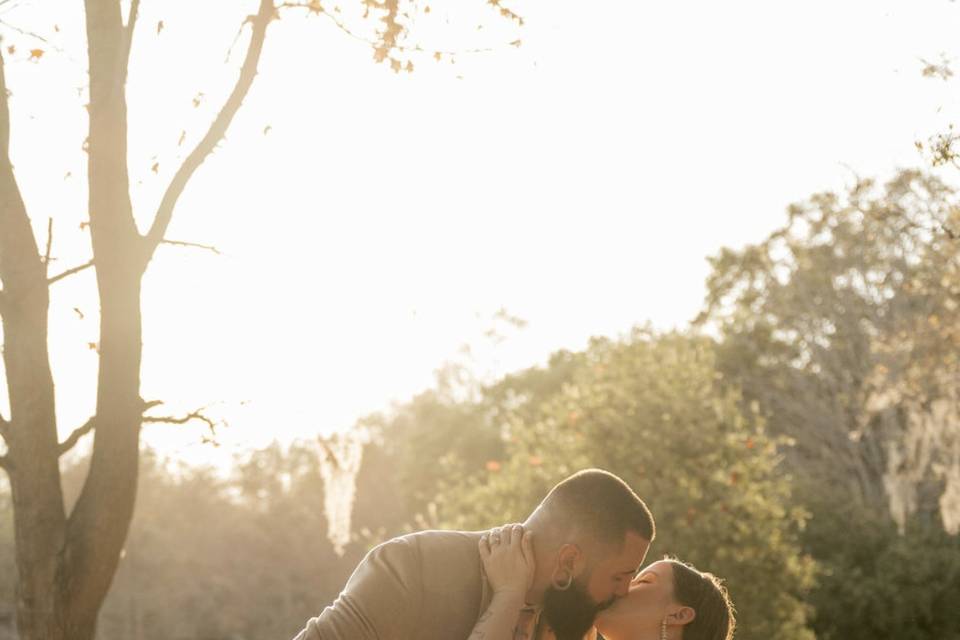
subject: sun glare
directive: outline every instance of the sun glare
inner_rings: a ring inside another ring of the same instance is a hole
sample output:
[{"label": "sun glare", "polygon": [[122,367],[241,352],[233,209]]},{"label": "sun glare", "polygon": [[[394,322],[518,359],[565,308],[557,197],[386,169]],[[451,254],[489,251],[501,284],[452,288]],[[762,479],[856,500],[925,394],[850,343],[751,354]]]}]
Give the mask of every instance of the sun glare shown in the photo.
[{"label": "sun glare", "polygon": [[[519,36],[510,21],[490,21],[484,2],[467,18],[437,12],[420,26],[422,40],[441,52],[466,41],[480,53],[426,57],[408,75],[371,62],[369,49],[326,20],[293,15],[274,23],[258,81],[224,140],[200,168],[177,207],[169,238],[196,246],[162,246],[144,281],[144,398],[166,402],[153,411],[181,414],[202,406],[226,424],[217,437],[240,448],[336,431],[432,384],[434,372],[471,340],[476,347],[495,312],[503,307],[531,324],[494,350],[476,349],[478,369],[501,372],[541,361],[555,348],[582,346],[590,334],[615,334],[646,320],[659,327],[682,326],[699,308],[706,254],[751,240],[777,224],[789,199],[851,180],[847,164],[869,174],[916,161],[912,140],[937,126],[943,90],[909,65],[920,54],[945,45],[957,18],[931,6],[866,10],[867,4],[807,3],[793,14],[747,2],[770,25],[764,33],[716,34],[707,28],[720,5],[702,3],[696,21],[678,7],[608,5],[583,14],[572,2],[534,8]],[[222,2],[145,4],[129,85],[131,194],[140,224],[150,219],[176,168],[212,118],[232,84],[246,42],[235,27],[249,7]],[[14,158],[39,238],[54,218],[54,271],[89,259],[83,149],[86,93],[81,9],[59,1],[72,22],[57,26],[61,43],[38,59],[12,55],[8,67],[14,94]],[[60,430],[64,435],[92,413],[98,338],[93,273],[56,284],[51,309],[51,350],[58,382]],[[150,426],[145,440],[159,447],[198,447],[204,426]],[[859,52],[850,52],[839,25],[859,14],[873,25]],[[923,38],[891,39],[883,36],[902,20],[924,25]],[[44,11],[27,3],[18,15],[31,29],[45,26]],[[819,29],[818,48],[800,43]]]}]

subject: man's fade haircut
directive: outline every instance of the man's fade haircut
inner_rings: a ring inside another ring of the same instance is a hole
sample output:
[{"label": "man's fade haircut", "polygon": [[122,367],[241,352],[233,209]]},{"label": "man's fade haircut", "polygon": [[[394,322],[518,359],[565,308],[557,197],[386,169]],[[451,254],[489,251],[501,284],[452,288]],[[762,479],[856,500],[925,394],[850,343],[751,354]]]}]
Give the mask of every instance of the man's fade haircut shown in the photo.
[{"label": "man's fade haircut", "polygon": [[655,536],[655,524],[652,514],[642,499],[618,476],[600,469],[585,469],[573,474],[555,485],[539,505],[551,518],[575,528],[578,532],[605,545],[621,547],[628,532],[634,532],[651,543]]}]

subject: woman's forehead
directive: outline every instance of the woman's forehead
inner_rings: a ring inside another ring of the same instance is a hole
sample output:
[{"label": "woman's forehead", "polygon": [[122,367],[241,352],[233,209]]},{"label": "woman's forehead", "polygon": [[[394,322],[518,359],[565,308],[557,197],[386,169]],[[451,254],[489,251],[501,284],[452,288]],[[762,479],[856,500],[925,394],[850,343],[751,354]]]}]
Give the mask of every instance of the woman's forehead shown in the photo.
[{"label": "woman's forehead", "polygon": [[649,565],[641,571],[641,574],[652,573],[662,578],[667,577],[672,577],[672,563],[668,560],[660,560]]}]

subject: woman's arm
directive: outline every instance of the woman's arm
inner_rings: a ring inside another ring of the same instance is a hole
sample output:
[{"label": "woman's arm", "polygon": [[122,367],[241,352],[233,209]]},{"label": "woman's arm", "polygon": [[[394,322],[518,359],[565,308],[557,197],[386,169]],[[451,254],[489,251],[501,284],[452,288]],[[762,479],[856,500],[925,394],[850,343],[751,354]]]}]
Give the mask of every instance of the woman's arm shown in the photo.
[{"label": "woman's arm", "polygon": [[487,609],[478,620],[468,640],[514,640],[520,611],[524,607],[526,594],[532,583],[534,568],[532,545],[532,533],[524,531],[521,525],[507,525],[483,535],[479,543],[480,554],[487,577],[494,593],[493,597]]},{"label": "woman's arm", "polygon": [[[556,637],[549,627],[545,627],[536,640],[556,640]],[[583,640],[598,640],[598,633],[596,627],[591,627],[590,631],[588,631]]]},{"label": "woman's arm", "polygon": [[524,604],[523,598],[511,593],[496,593],[485,611],[478,620],[468,640],[511,640],[515,638],[520,611]]}]

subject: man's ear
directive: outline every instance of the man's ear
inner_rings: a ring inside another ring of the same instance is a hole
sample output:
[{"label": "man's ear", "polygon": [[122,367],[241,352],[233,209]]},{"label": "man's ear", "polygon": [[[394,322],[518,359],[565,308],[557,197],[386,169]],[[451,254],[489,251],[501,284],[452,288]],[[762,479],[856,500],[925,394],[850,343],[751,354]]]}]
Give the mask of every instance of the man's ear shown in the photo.
[{"label": "man's ear", "polygon": [[569,573],[573,576],[578,575],[584,566],[583,555],[582,551],[578,545],[571,543],[566,543],[558,550],[558,564],[560,569]]},{"label": "man's ear", "polygon": [[691,623],[696,617],[696,613],[693,608],[686,606],[681,606],[670,614],[668,616],[670,623],[678,625],[686,625]]}]

